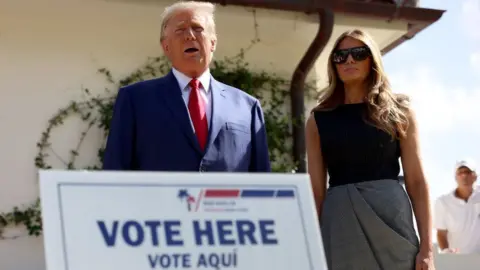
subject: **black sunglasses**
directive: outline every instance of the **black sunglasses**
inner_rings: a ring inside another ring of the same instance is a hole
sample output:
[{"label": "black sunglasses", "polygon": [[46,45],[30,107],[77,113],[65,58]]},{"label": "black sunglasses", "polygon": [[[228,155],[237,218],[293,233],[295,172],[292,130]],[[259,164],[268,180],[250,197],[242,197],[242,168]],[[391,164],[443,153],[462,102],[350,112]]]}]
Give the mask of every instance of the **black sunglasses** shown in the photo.
[{"label": "black sunglasses", "polygon": [[349,55],[352,55],[352,58],[356,61],[362,61],[368,58],[371,54],[371,53],[370,49],[366,46],[362,46],[360,47],[356,47],[345,49],[339,49],[334,51],[332,55],[332,59],[333,63],[338,64],[342,64],[346,62],[348,58]]}]

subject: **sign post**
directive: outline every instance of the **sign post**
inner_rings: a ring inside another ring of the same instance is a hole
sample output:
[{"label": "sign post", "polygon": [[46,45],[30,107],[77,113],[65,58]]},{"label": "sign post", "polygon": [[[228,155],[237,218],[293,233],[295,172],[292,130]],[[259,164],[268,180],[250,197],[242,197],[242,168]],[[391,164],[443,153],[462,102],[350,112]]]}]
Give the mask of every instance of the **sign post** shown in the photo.
[{"label": "sign post", "polygon": [[322,270],[327,269],[310,183],[306,174],[170,173],[87,171],[62,171],[48,170],[40,172],[41,197],[47,270],[100,270],[182,269],[301,270]]}]

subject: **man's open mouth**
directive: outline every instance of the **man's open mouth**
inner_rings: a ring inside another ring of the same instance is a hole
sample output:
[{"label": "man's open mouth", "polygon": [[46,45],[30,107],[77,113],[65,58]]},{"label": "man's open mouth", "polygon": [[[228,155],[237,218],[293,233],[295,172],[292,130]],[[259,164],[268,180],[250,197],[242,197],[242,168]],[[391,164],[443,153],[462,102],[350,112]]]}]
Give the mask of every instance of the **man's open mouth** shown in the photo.
[{"label": "man's open mouth", "polygon": [[194,53],[200,51],[196,48],[188,48],[183,52],[190,53]]}]

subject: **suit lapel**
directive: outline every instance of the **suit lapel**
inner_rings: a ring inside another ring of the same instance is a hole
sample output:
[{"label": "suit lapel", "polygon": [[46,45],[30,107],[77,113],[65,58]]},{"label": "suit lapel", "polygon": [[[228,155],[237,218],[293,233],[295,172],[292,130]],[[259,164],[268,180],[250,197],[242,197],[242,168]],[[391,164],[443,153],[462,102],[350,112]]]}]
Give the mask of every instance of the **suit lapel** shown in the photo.
[{"label": "suit lapel", "polygon": [[224,115],[229,109],[226,101],[227,96],[226,95],[224,86],[212,77],[211,80],[212,102],[211,127],[209,131],[209,135],[208,144],[206,151],[211,147],[211,145],[215,140],[218,134],[221,129],[225,124],[225,120]]},{"label": "suit lapel", "polygon": [[175,77],[171,71],[164,77],[165,79],[163,85],[160,86],[159,93],[165,104],[169,109],[172,113],[174,117],[174,122],[178,123],[179,126],[184,134],[195,149],[200,153],[202,153],[197,139],[192,128],[187,108],[183,99],[181,90]]}]

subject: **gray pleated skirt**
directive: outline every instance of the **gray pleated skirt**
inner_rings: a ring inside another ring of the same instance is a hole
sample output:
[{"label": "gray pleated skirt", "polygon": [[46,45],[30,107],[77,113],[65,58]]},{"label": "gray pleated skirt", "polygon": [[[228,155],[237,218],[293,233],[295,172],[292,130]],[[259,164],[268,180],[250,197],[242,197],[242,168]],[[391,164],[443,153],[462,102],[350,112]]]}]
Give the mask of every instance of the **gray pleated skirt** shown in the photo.
[{"label": "gray pleated skirt", "polygon": [[419,242],[414,227],[412,209],[409,199],[404,189],[397,180],[377,180],[333,187],[328,189],[324,202],[320,223],[326,258],[329,270],[410,270],[415,269],[415,258],[418,252]]}]

